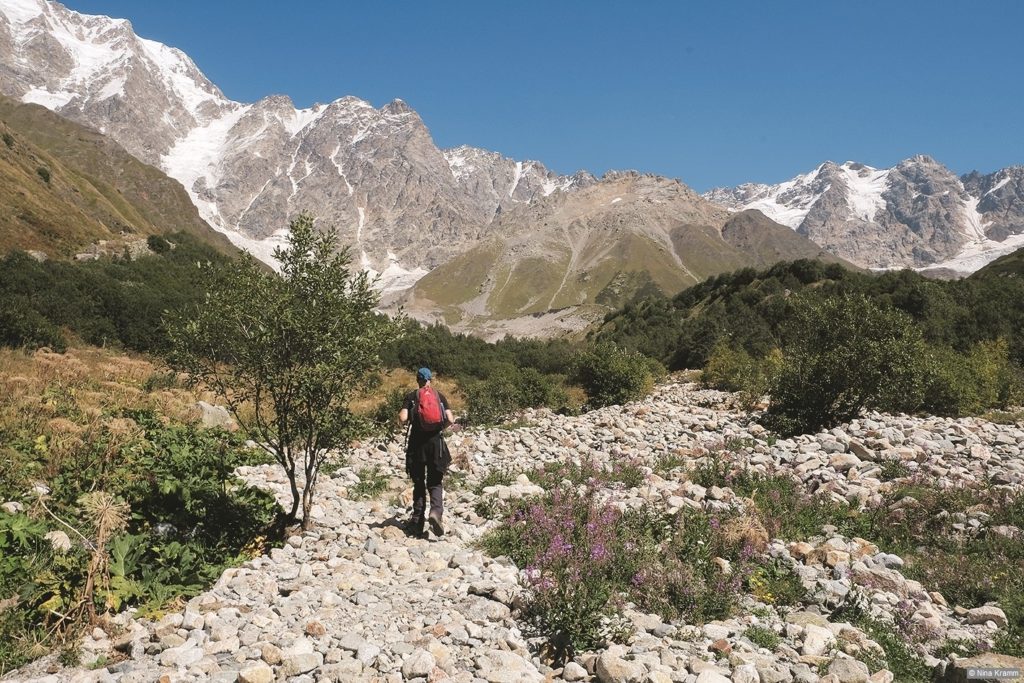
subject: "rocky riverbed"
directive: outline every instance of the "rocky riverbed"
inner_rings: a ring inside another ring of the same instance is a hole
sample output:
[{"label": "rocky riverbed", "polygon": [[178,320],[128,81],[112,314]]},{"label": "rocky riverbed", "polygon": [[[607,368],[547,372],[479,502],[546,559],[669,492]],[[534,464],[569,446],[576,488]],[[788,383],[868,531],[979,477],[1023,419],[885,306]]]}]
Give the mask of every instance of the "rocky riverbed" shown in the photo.
[{"label": "rocky riverbed", "polygon": [[[343,681],[488,681],[743,682],[819,681],[849,683],[894,681],[893,672],[868,664],[880,660],[881,647],[865,631],[829,616],[854,593],[874,620],[911,624],[920,635],[917,646],[924,662],[953,681],[961,669],[932,654],[941,643],[956,641],[989,644],[1008,621],[998,604],[965,609],[902,573],[904,558],[881,551],[870,539],[843,537],[831,526],[799,542],[770,541],[765,552],[792,568],[808,591],[807,603],[785,609],[744,596],[741,616],[700,625],[672,622],[626,607],[632,636],[556,666],[546,657],[543,641],[516,618],[523,595],[521,570],[504,557],[489,558],[475,543],[499,522],[480,515],[487,503],[542,493],[529,472],[545,463],[570,460],[638,463],[645,475],[640,486],[609,488],[604,499],[622,509],[653,506],[671,513],[686,508],[723,511],[746,503],[727,486],[704,487],[690,479],[691,468],[716,453],[729,452],[730,464],[763,473],[788,473],[807,491],[857,506],[876,506],[901,481],[925,482],[936,489],[978,484],[1013,493],[1024,490],[1024,429],[980,420],[871,414],[831,431],[785,440],[773,440],[750,416],[734,407],[732,395],[671,381],[640,402],[569,418],[542,411],[526,413],[519,428],[461,432],[448,437],[456,464],[446,492],[446,535],[411,539],[402,530],[410,497],[399,443],[371,444],[351,452],[346,464],[320,480],[312,530],[290,536],[282,548],[225,572],[215,586],[154,623],[125,612],[84,638],[81,668],[63,668],[47,657],[3,679],[23,681],[209,681],[245,683]],[[1024,539],[1016,526],[992,526],[983,511],[954,520],[964,534],[997,534]],[[246,480],[286,497],[286,480],[274,466],[240,470]],[[374,466],[389,482],[387,490],[370,500],[356,498],[361,478]],[[505,483],[480,487],[489,473],[514,473]],[[753,634],[774,633],[772,648]],[[1003,657],[1001,665],[1020,666],[1021,661]]]}]

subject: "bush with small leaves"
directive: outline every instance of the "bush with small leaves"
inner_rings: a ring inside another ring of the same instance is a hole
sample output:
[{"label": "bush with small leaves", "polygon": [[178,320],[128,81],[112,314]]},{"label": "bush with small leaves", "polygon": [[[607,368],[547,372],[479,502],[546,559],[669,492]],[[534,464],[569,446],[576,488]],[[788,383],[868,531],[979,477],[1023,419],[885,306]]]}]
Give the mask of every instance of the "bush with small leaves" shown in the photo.
[{"label": "bush with small leaves", "polygon": [[766,427],[785,435],[813,432],[851,419],[867,408],[894,412],[914,410],[920,406],[924,397],[924,383],[920,365],[926,350],[920,331],[906,314],[879,306],[865,297],[858,295],[820,300],[809,298],[797,301],[792,328],[792,340],[784,350],[784,359],[771,387],[771,402],[764,420]]},{"label": "bush with small leaves", "polygon": [[590,350],[580,354],[576,362],[576,370],[580,383],[586,392],[593,407],[600,407],[610,405],[620,405],[640,398],[650,390],[657,375],[663,374],[664,370],[658,363],[640,353],[621,348],[611,343],[601,343]]}]

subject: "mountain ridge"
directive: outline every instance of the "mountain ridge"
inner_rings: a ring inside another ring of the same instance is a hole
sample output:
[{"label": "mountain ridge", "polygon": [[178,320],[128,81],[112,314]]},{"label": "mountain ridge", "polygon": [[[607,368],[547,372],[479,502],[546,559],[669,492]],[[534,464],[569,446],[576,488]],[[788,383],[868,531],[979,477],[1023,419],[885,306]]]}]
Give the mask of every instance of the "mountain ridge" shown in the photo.
[{"label": "mountain ridge", "polygon": [[835,254],[866,268],[886,269],[909,267],[928,272],[947,271],[956,275],[969,274],[999,256],[1024,245],[1024,166],[1011,166],[986,175],[974,172],[959,177],[928,155],[917,155],[886,169],[877,169],[858,162],[825,162],[812,171],[777,184],[748,183],[732,188],[715,188],[703,194],[704,198],[733,210],[755,209],[803,234]]},{"label": "mountain ridge", "polygon": [[40,257],[67,258],[96,247],[100,241],[121,245],[143,243],[148,236],[183,231],[193,235],[224,253],[238,253],[228,240],[205,223],[180,184],[149,165],[144,164],[107,137],[72,122],[37,104],[22,104],[0,95],[0,122],[4,143],[0,147],[0,173],[4,181],[0,190],[0,243],[5,251],[14,248],[38,252]]}]

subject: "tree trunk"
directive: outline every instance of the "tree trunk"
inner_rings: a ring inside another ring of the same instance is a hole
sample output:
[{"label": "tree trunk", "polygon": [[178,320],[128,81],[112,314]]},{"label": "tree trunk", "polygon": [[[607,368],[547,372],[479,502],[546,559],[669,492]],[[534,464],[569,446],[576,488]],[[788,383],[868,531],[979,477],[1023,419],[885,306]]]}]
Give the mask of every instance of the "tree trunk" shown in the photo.
[{"label": "tree trunk", "polygon": [[310,514],[311,507],[312,505],[313,493],[307,480],[307,483],[303,490],[302,499],[303,518],[301,528],[304,530],[308,530],[312,525],[312,520]]},{"label": "tree trunk", "polygon": [[296,521],[296,517],[300,500],[300,495],[297,484],[296,477],[296,472],[294,467],[290,468],[285,468],[292,496],[292,503],[290,512],[288,514],[288,519],[290,523],[294,523]]}]

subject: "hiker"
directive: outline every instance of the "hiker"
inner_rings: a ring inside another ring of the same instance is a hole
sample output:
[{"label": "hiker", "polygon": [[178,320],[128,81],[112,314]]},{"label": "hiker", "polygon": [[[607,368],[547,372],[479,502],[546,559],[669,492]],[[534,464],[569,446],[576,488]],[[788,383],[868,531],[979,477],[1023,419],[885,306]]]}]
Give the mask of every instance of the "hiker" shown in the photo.
[{"label": "hiker", "polygon": [[400,425],[411,421],[406,450],[406,470],[413,481],[413,513],[406,528],[411,535],[422,537],[425,519],[427,491],[429,491],[430,503],[428,520],[431,529],[436,536],[443,536],[443,495],[442,480],[450,464],[451,457],[442,435],[444,429],[455,421],[446,397],[431,386],[432,372],[423,366],[417,372],[418,389],[411,392],[405,397],[399,416]]}]

